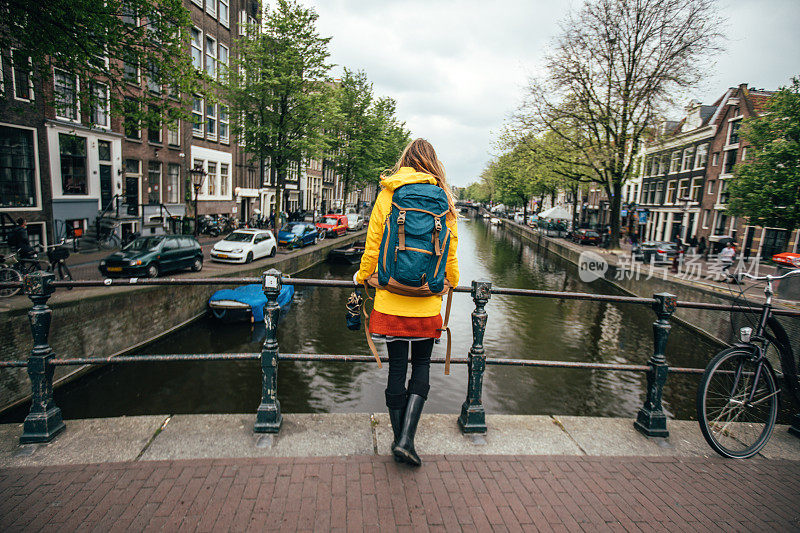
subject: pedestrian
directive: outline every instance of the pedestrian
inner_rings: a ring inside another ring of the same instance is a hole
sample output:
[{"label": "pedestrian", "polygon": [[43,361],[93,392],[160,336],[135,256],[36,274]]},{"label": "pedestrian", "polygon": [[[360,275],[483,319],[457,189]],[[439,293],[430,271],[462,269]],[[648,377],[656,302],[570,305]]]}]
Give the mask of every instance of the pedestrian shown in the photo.
[{"label": "pedestrian", "polygon": [[719,259],[722,264],[722,272],[727,274],[729,269],[733,264],[736,254],[734,247],[732,242],[728,242],[723,250],[719,254]]},{"label": "pedestrian", "polygon": [[21,217],[16,220],[16,224],[9,233],[7,237],[7,242],[10,247],[18,253],[19,259],[32,259],[36,257],[36,253],[30,243],[27,227],[26,219]]},{"label": "pedestrian", "polygon": [[697,247],[697,251],[698,255],[703,255],[706,251],[707,246],[705,237],[701,237],[698,242]]},{"label": "pedestrian", "polygon": [[696,237],[697,236],[692,235],[689,240],[688,242],[689,248],[689,253],[692,257],[693,256],[697,254],[698,241]]},{"label": "pedestrian", "polygon": [[[430,388],[429,381],[430,359],[434,341],[440,337],[444,325],[441,313],[442,297],[438,295],[426,296],[409,296],[391,292],[392,285],[376,286],[373,310],[368,321],[370,334],[385,341],[389,359],[389,368],[385,399],[394,435],[392,450],[396,461],[419,467],[421,462],[414,448],[414,439],[418,422]],[[354,277],[355,283],[362,284],[369,280],[371,285],[378,276],[373,276],[377,268],[385,225],[392,211],[393,197],[398,188],[412,184],[432,184],[442,189],[446,198],[444,213],[444,225],[449,233],[449,246],[444,264],[445,286],[455,287],[460,279],[456,253],[457,241],[457,214],[442,164],[438,160],[433,146],[424,139],[416,139],[407,145],[393,169],[381,175],[381,189],[373,208],[369,222],[365,248],[359,270]],[[406,386],[406,379],[409,351],[411,355],[411,375]],[[430,243],[432,239],[413,237],[417,240]],[[385,271],[386,254],[382,267]]]}]

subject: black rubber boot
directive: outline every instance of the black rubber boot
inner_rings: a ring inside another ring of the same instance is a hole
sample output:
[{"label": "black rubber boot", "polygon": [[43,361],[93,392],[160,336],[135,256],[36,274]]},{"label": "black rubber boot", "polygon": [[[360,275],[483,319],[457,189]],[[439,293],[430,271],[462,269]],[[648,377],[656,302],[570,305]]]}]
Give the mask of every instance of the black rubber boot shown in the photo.
[{"label": "black rubber boot", "polygon": [[421,466],[421,461],[414,448],[414,440],[417,427],[425,401],[425,398],[416,394],[409,394],[408,401],[399,438],[396,444],[392,449],[394,456],[401,461],[414,466]]},{"label": "black rubber boot", "polygon": [[[398,394],[397,395],[391,394],[386,391],[386,402],[393,434],[393,440],[390,449],[393,449],[399,439],[405,411],[405,405],[407,401],[407,397],[406,393]],[[400,461],[396,456],[394,461]]]}]

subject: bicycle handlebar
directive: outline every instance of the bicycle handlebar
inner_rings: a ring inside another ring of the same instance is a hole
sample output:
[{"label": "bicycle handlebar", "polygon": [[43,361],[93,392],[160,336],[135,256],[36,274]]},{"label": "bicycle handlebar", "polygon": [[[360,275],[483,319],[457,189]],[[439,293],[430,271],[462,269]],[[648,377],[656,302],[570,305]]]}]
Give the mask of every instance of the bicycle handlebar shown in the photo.
[{"label": "bicycle handlebar", "polygon": [[741,272],[736,274],[729,274],[729,277],[737,280],[738,281],[745,277],[751,280],[756,281],[773,281],[783,279],[789,277],[793,275],[800,274],[800,269],[796,269],[785,273],[785,274],[778,276],[773,275],[759,276],[754,276],[750,274],[745,272]]}]

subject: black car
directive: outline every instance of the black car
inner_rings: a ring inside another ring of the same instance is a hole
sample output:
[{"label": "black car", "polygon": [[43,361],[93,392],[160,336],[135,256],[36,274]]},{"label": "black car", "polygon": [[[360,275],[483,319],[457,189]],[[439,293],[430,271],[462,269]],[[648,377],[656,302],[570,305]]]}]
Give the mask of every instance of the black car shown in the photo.
[{"label": "black car", "polygon": [[161,235],[141,237],[135,239],[121,250],[100,261],[99,270],[106,277],[122,276],[127,277],[157,277],[164,272],[186,269],[194,271],[201,271],[203,264],[203,253],[199,243],[193,236],[185,235]]}]

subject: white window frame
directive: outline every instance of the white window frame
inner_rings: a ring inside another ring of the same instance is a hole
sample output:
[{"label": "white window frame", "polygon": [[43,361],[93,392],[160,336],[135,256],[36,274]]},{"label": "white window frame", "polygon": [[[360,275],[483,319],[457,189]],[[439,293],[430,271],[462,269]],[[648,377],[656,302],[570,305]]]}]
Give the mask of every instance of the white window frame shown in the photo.
[{"label": "white window frame", "polygon": [[683,152],[683,156],[682,160],[681,171],[688,171],[692,169],[693,165],[695,148],[693,147],[687,147]]},{"label": "white window frame", "polygon": [[[229,28],[230,8],[230,0],[219,0],[219,5],[217,10],[218,12],[218,20],[224,27]],[[223,20],[223,15],[222,11],[221,6],[225,6],[225,14]]]},{"label": "white window frame", "polygon": [[216,2],[216,0],[206,0],[205,10],[208,15],[216,19],[217,15]]},{"label": "white window frame", "polygon": [[[673,180],[669,180],[667,183],[665,196],[663,204],[675,204],[677,199],[677,181]],[[670,197],[671,193],[673,196],[670,201]]]},{"label": "white window frame", "polygon": [[[205,116],[204,121],[205,127],[204,132],[207,140],[216,140],[218,131],[218,119],[217,104],[213,103],[205,104]],[[208,119],[212,119],[214,124],[213,132],[209,131],[208,124]],[[213,114],[208,114],[210,108],[213,112]]]},{"label": "white window frame", "polygon": [[[200,126],[199,130],[194,127],[196,123],[193,119],[192,124],[192,131],[193,137],[203,138],[205,130],[205,103],[203,98],[193,95],[193,105],[195,100],[199,100],[200,104],[200,120],[199,122]],[[195,115],[194,104],[191,111],[194,120]]]},{"label": "white window frame", "polygon": [[[12,95],[15,100],[25,102],[32,102],[35,97],[34,92],[33,79],[32,64],[30,56],[27,56],[29,68],[28,72],[29,98],[21,98],[17,96],[17,82],[15,72],[17,69],[15,68],[14,53],[18,49],[12,48],[11,51],[11,66],[12,88]],[[0,68],[0,74],[2,74],[2,69]]]},{"label": "white window frame", "polygon": [[147,142],[150,144],[163,145],[163,141],[164,133],[163,134],[164,127],[164,123],[160,119],[158,130],[158,140],[154,141],[150,140],[150,132],[151,130],[149,126],[144,128],[147,132]]},{"label": "white window frame", "polygon": [[240,36],[244,36],[246,32],[245,31],[247,20],[247,14],[245,10],[241,10],[239,13],[239,19],[238,26],[239,32],[238,32]]},{"label": "white window frame", "polygon": [[[98,82],[93,82],[92,87],[92,92],[95,93],[98,88],[103,88],[105,95],[105,105],[103,111],[105,118],[105,124],[100,124],[95,121],[95,117],[90,117],[93,126],[105,129],[110,129],[110,97],[108,85]],[[90,112],[94,114],[99,107],[99,105],[95,103],[94,109]]]},{"label": "white window frame", "polygon": [[681,164],[682,158],[681,160],[682,153],[679,149],[671,153],[670,155],[669,172],[670,174],[679,172]]},{"label": "white window frame", "polygon": [[[218,196],[217,192],[219,188],[217,182],[218,170],[220,163],[216,161],[206,161],[206,177],[203,188],[206,195],[210,197]],[[211,169],[213,165],[213,173]]]},{"label": "white window frame", "polygon": [[38,132],[36,128],[15,124],[0,122],[0,126],[31,131],[33,140],[34,174],[35,198],[35,205],[30,207],[0,207],[0,212],[9,211],[42,211],[41,184],[39,161]]},{"label": "white window frame", "polygon": [[[204,45],[205,47],[204,33],[201,29],[196,27],[192,27],[190,31],[190,55],[192,64],[197,71],[204,72]],[[199,48],[195,46],[195,42],[193,38],[191,32],[196,30],[199,34]],[[194,64],[194,58],[192,54],[195,50],[199,50],[199,66]]]},{"label": "white window frame", "polygon": [[[221,104],[217,106],[217,131],[219,136],[219,140],[221,143],[228,144],[230,139],[230,116],[228,107]],[[226,110],[225,115],[226,117],[223,121],[221,109],[223,108]],[[225,126],[225,135],[223,135],[222,128],[223,123]]]},{"label": "white window frame", "polygon": [[[180,119],[176,119],[173,129],[171,125],[167,125],[167,145],[173,147],[180,147],[181,143],[181,138],[180,131],[181,133],[180,124]],[[170,142],[170,136],[174,133],[177,140],[177,143]]]},{"label": "white window frame", "polygon": [[[230,165],[221,161],[219,164],[219,195],[225,197],[229,197],[230,183]],[[225,169],[225,173],[223,175],[223,168]]]},{"label": "white window frame", "polygon": [[712,156],[712,166],[718,166],[719,162],[719,152],[714,152]]},{"label": "white window frame", "polygon": [[[706,166],[708,161],[708,153],[709,143],[705,143],[697,146],[695,153],[694,169],[698,169],[702,168]],[[701,154],[702,156],[702,162],[701,159]]]},{"label": "white window frame", "polygon": [[198,6],[202,9],[203,7],[203,0],[192,0],[192,4],[193,3]]},{"label": "white window frame", "polygon": [[708,229],[709,225],[708,227],[709,210],[705,210],[703,211],[702,228],[704,229]]},{"label": "white window frame", "polygon": [[[217,57],[216,66],[216,72],[217,78],[222,78],[227,71],[229,65],[230,55],[230,51],[228,46],[218,43]],[[222,60],[222,50],[226,51],[225,52],[225,61]],[[224,64],[224,69],[219,67]]]},{"label": "white window frame", "polygon": [[[735,148],[728,150],[727,149],[724,153],[721,175],[733,175],[733,167],[736,163],[736,159],[738,156],[738,149]],[[734,161],[731,167],[731,172],[724,172],[728,166],[728,160],[730,157],[733,153]]]},{"label": "white window frame", "polygon": [[741,152],[742,150],[741,161],[741,162],[745,162],[745,161],[747,157],[748,149],[750,147],[746,146],[744,147],[742,147]]},{"label": "white window frame", "polygon": [[[217,50],[218,40],[212,36],[206,33],[204,40],[204,48],[205,68],[204,72],[210,76],[213,80],[217,78],[217,62],[218,52]],[[213,43],[210,47],[212,53],[209,55],[209,42]],[[209,65],[213,67],[213,72],[209,72]]]},{"label": "white window frame", "polygon": [[738,139],[735,143],[731,143],[731,137],[733,133],[734,124],[737,124],[737,134],[741,129],[741,116],[729,119],[727,135],[726,144],[728,146],[732,146],[740,144]]},{"label": "white window frame", "polygon": [[[166,193],[166,203],[171,204],[176,204],[180,202],[180,189],[181,165],[177,163],[167,163],[165,176],[167,184],[165,193]],[[175,177],[175,183],[171,183],[171,177],[170,170],[177,167],[178,171]],[[175,190],[173,190],[173,185],[175,186]],[[174,194],[174,200],[172,199]]]},{"label": "white window frame", "polygon": [[710,194],[714,194],[714,186],[715,182],[714,180],[710,180],[709,182],[708,180],[707,194],[712,195]]},{"label": "white window frame", "polygon": [[75,83],[74,92],[75,106],[75,118],[70,118],[65,116],[59,115],[59,110],[58,105],[56,105],[54,101],[54,113],[57,119],[63,120],[74,123],[81,123],[81,117],[80,100],[78,96],[80,91],[80,81],[77,75],[75,75],[63,70],[54,68],[53,71],[53,80],[54,100],[55,100],[56,71],[73,77]]}]

